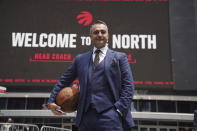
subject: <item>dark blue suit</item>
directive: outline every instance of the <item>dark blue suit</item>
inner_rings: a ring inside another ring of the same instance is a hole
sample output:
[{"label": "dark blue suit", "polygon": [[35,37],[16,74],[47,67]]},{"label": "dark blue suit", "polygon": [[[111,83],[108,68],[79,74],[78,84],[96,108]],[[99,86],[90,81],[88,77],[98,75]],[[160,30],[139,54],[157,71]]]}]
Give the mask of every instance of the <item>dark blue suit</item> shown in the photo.
[{"label": "dark blue suit", "polygon": [[[108,49],[107,53],[104,60],[104,74],[111,94],[112,94],[112,98],[113,106],[115,109],[119,109],[122,113],[123,114],[122,118],[123,122],[124,130],[128,129],[134,126],[134,124],[130,111],[131,102],[133,97],[134,89],[133,79],[132,75],[126,54],[114,51]],[[85,109],[87,105],[87,101],[89,82],[88,82],[90,75],[89,77],[89,72],[90,64],[92,60],[92,51],[90,51],[83,54],[77,56],[73,63],[69,66],[67,70],[61,77],[59,81],[52,90],[51,95],[49,99],[49,103],[55,102],[55,98],[59,91],[64,87],[70,86],[71,83],[77,78],[79,79],[80,83],[80,93],[78,102],[78,106],[76,120],[76,125],[79,126],[83,117],[85,113]]]}]

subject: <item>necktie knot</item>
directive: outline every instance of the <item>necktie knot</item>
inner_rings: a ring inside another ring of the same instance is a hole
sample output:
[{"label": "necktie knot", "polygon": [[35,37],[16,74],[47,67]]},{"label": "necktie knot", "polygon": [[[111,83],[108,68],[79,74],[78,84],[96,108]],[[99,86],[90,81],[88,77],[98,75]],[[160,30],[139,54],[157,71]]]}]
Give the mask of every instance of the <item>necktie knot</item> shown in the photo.
[{"label": "necktie knot", "polygon": [[99,49],[98,49],[94,52],[97,54],[98,54],[102,51]]}]

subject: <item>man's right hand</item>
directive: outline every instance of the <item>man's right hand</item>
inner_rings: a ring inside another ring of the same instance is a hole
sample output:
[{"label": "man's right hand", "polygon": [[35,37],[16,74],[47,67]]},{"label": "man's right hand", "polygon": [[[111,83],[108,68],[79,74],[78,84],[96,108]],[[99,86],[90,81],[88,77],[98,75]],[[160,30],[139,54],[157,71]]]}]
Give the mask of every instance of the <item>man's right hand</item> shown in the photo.
[{"label": "man's right hand", "polygon": [[52,114],[59,115],[64,115],[62,114],[66,113],[61,110],[61,107],[54,103],[49,103],[51,104],[47,104],[48,108],[54,113]]}]

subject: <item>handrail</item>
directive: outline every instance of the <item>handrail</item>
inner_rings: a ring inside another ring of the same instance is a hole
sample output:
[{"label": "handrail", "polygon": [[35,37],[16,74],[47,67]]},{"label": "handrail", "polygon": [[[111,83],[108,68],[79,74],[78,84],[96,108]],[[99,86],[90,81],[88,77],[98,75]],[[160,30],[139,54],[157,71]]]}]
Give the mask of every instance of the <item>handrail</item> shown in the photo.
[{"label": "handrail", "polygon": [[[137,120],[160,120],[177,121],[181,121],[192,122],[194,118],[194,114],[192,113],[176,113],[158,112],[131,112],[134,119]],[[76,112],[72,113],[66,113],[63,115],[58,116],[53,114],[50,110],[0,110],[0,117],[28,117],[41,118],[39,117],[48,118],[75,118],[76,116]]]}]

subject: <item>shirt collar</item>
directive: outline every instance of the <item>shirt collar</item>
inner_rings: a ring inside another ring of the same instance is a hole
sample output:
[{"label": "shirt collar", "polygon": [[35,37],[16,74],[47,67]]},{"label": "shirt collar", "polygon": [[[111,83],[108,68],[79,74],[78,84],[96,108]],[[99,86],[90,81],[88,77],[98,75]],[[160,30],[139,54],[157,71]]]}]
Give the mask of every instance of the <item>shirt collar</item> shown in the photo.
[{"label": "shirt collar", "polygon": [[[106,54],[108,49],[108,44],[106,44],[106,46],[102,48],[100,48],[102,54]],[[95,46],[93,49],[93,55],[94,53],[97,49]]]}]

